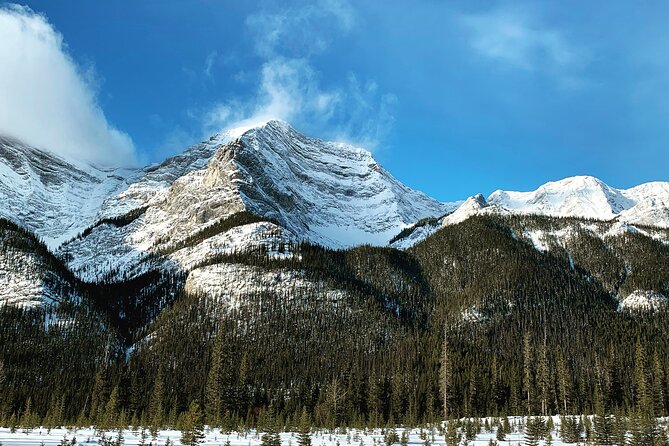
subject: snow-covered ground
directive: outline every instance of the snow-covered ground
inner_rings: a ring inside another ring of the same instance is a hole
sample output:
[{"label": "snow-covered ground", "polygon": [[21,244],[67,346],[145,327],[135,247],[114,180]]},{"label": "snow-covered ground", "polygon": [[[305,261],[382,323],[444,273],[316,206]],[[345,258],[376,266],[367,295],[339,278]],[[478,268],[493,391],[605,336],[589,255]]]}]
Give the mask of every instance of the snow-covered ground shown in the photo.
[{"label": "snow-covered ground", "polygon": [[[100,445],[100,438],[93,429],[79,429],[75,431],[66,429],[53,429],[49,432],[45,429],[37,429],[27,432],[18,429],[12,434],[8,428],[0,428],[0,446],[46,445],[60,444],[64,437],[70,440],[75,436],[77,445]],[[312,446],[380,446],[385,445],[384,435],[388,432],[380,429],[349,429],[343,432],[339,430],[335,433],[323,430],[312,432],[311,438]],[[260,446],[263,432],[254,431],[225,433],[218,429],[206,430],[206,436],[202,444],[206,446],[226,445],[229,440],[229,446]],[[484,427],[474,440],[468,442],[469,445],[486,446],[492,439],[500,446],[524,444],[523,419],[520,417],[510,417],[511,433],[502,441],[497,441],[494,427],[488,432]],[[412,446],[445,446],[444,431],[436,428],[414,428],[409,431],[407,445]],[[180,445],[181,432],[173,430],[164,430],[159,432],[156,441],[149,438],[145,440],[147,445],[151,440],[154,446],[164,445],[168,439],[175,445]],[[141,442],[141,432],[126,429],[123,433],[124,445],[135,446]],[[294,432],[284,432],[280,434],[282,446],[297,446],[298,434]],[[559,439],[560,418],[554,415],[553,420],[555,427],[552,433],[552,444],[556,446],[567,445]],[[110,431],[106,435],[114,440],[117,436],[118,432]],[[400,438],[404,429],[399,428],[394,430]],[[666,432],[666,419],[660,421]],[[497,422],[493,419],[487,419],[494,424]],[[545,439],[538,444],[545,445]]]},{"label": "snow-covered ground", "polygon": [[[36,429],[27,433],[21,430],[17,429],[15,433],[10,433],[8,428],[0,428],[0,442],[1,446],[48,445],[59,445],[65,436],[70,441],[74,435],[77,445],[100,445],[100,437],[91,429],[80,429],[76,431],[64,429],[53,429],[49,432],[44,429]],[[351,429],[345,433],[332,434],[325,432],[312,433],[312,446],[372,446],[379,446],[384,445],[384,436],[379,429],[367,432]],[[252,431],[244,433],[233,432],[229,434],[223,433],[219,430],[212,430],[207,432],[206,436],[202,444],[206,446],[224,446],[229,439],[230,446],[260,446],[262,434]],[[168,430],[160,431],[157,439],[152,444],[156,446],[164,445],[168,438],[173,445],[180,445],[181,432],[177,431]],[[141,442],[140,433],[129,430],[123,432],[125,446],[136,446]],[[286,432],[281,434],[281,446],[297,446],[298,433]],[[469,445],[487,445],[490,439],[495,439],[495,432],[489,433],[484,431]],[[425,440],[421,439],[420,431],[416,429],[411,431],[408,442],[410,446],[425,446]],[[424,430],[431,445],[440,446],[445,446],[444,436],[434,429],[434,441],[428,430]],[[507,435],[507,440],[498,444],[502,445],[515,445],[523,440],[523,434],[518,432]],[[105,435],[113,439],[117,437],[117,432],[109,432]],[[554,436],[553,445],[563,445],[560,441]],[[149,434],[146,444],[152,440]],[[395,431],[401,436],[402,429]]]}]

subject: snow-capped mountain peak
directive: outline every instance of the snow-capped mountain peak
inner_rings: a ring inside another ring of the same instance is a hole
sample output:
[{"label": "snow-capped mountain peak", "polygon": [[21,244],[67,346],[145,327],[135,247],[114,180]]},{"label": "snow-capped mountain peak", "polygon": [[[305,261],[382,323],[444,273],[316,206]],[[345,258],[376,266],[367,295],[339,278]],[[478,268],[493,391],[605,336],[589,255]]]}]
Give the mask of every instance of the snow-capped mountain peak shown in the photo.
[{"label": "snow-capped mountain peak", "polygon": [[544,184],[534,191],[526,192],[497,191],[490,195],[488,201],[512,211],[522,213],[533,213],[554,216],[568,216],[608,220],[613,218],[624,210],[630,208],[634,203],[620,191],[609,186],[597,178],[589,176],[577,176]]},{"label": "snow-capped mountain peak", "polygon": [[[302,135],[284,121],[269,121],[235,136],[218,136],[150,169],[121,192],[106,199],[100,209],[101,224],[61,248],[73,269],[92,279],[111,272],[124,274],[155,254],[169,252],[173,263],[187,269],[208,256],[255,246],[278,236],[285,241],[308,241],[335,248],[347,247],[362,244],[384,245],[405,227],[423,218],[443,215],[450,207],[401,184],[379,165],[368,151],[342,143],[324,141]],[[220,225],[224,220],[245,212],[266,220],[263,224],[253,223],[232,242],[232,229],[218,234],[190,250],[176,249],[207,228]],[[127,224],[103,224],[119,218]]]},{"label": "snow-capped mountain peak", "polygon": [[485,206],[478,200],[467,200],[450,216],[445,219],[445,224],[459,223],[470,216],[482,213],[505,212],[520,214],[533,214],[557,217],[572,217],[606,221],[615,220],[623,223],[663,227],[669,227],[669,182],[655,182],[643,184],[629,189],[617,189],[592,176],[577,176],[546,183],[533,191],[523,192],[496,190],[485,201]]}]

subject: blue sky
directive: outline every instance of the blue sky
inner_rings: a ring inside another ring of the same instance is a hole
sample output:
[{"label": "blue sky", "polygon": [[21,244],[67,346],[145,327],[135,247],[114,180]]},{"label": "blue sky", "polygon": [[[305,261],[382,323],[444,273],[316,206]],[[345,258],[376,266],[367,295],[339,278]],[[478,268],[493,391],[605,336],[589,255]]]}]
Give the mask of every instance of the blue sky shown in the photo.
[{"label": "blue sky", "polygon": [[[591,174],[618,188],[655,180],[668,180],[669,149],[669,3],[662,1],[637,3],[610,1],[512,2],[385,1],[320,0],[307,2],[168,0],[96,2],[39,0],[24,3],[29,9],[5,5],[0,31],[21,20],[10,36],[20,44],[0,44],[0,58],[12,61],[0,68],[0,92],[5,99],[5,115],[0,108],[0,129],[57,151],[102,163],[156,162],[227,126],[272,117],[283,118],[308,135],[349,141],[369,148],[382,165],[403,182],[445,201],[498,189],[529,190],[547,181],[574,175]],[[59,143],[62,128],[71,129],[71,137]],[[68,92],[43,105],[52,91]],[[27,100],[27,94],[38,91],[50,92]],[[68,149],[67,143],[75,140],[84,142]],[[37,72],[42,80],[28,80]],[[79,146],[92,147],[78,154]]]}]

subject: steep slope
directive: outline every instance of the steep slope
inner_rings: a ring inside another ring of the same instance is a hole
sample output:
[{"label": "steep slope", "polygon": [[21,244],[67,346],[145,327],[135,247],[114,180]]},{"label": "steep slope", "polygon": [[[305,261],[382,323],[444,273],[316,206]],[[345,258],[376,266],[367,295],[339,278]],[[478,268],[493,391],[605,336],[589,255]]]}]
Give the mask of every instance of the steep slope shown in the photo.
[{"label": "steep slope", "polygon": [[0,136],[0,215],[34,233],[44,240],[52,251],[101,220],[120,217],[135,209],[146,206],[153,200],[159,200],[173,182],[191,171],[203,168],[215,152],[217,147],[239,135],[239,130],[234,129],[217,135],[159,164],[140,169],[124,168],[106,169],[80,163],[74,160],[66,160],[43,150],[32,147],[14,139]]},{"label": "steep slope", "polygon": [[239,185],[243,201],[251,211],[277,220],[295,233],[304,234],[307,239],[331,247],[347,247],[361,244],[384,245],[403,227],[423,218],[439,216],[451,209],[451,205],[441,203],[403,185],[382,168],[367,151],[341,143],[326,142],[300,134],[284,122],[273,121],[262,127],[250,131],[241,138],[236,158],[241,175]]},{"label": "steep slope", "polygon": [[73,237],[95,221],[99,209],[105,198],[125,187],[126,177],[133,172],[125,170],[105,170],[87,166],[76,166],[69,162],[47,152],[36,149],[11,138],[0,137],[0,209],[0,216],[12,221],[33,232],[43,239],[52,250],[64,241]]},{"label": "steep slope", "polygon": [[[327,142],[303,136],[283,122],[272,121],[252,129],[226,144],[215,137],[207,148],[216,152],[205,164],[207,157],[199,158],[201,167],[169,181],[154,181],[152,171],[120,194],[105,201],[100,214],[122,219],[123,225],[104,220],[83,236],[64,245],[59,252],[75,272],[88,279],[115,278],[135,275],[156,266],[188,270],[212,256],[251,249],[273,250],[279,244],[308,241],[339,248],[365,243],[383,245],[403,227],[421,218],[442,215],[451,207],[405,187],[379,166],[367,151],[343,144]],[[255,221],[247,221],[240,215],[256,215]]]},{"label": "steep slope", "polygon": [[58,303],[66,299],[78,300],[80,296],[75,285],[75,281],[71,274],[63,266],[32,234],[10,222],[0,218],[0,306],[7,304],[22,307],[33,307]]}]

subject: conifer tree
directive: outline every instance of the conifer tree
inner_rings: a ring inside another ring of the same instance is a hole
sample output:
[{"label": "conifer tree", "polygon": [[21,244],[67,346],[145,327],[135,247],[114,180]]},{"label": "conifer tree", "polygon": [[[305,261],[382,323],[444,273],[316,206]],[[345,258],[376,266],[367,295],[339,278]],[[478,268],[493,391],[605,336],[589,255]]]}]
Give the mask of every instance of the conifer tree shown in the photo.
[{"label": "conifer tree", "polygon": [[525,446],[538,446],[541,438],[543,429],[542,428],[543,423],[540,419],[532,417],[528,417],[525,428],[524,443]]},{"label": "conifer tree", "polygon": [[261,438],[261,446],[281,446],[281,440],[275,419],[274,421],[269,420],[266,431]]},{"label": "conifer tree", "polygon": [[115,386],[111,393],[102,415],[102,420],[101,427],[106,430],[108,430],[117,427],[117,423],[119,416],[119,391],[118,386]]},{"label": "conifer tree", "polygon": [[646,416],[651,416],[653,409],[649,395],[649,382],[647,370],[646,357],[646,350],[639,340],[637,340],[635,358],[634,381],[635,387],[636,405],[637,411]]},{"label": "conifer tree", "polygon": [[563,415],[567,415],[570,402],[572,385],[571,380],[571,376],[564,356],[561,352],[558,356],[557,365],[558,389],[559,397],[561,401],[561,410]]},{"label": "conifer tree", "polygon": [[91,409],[89,415],[90,420],[94,423],[99,423],[99,417],[105,406],[108,394],[109,394],[109,388],[107,374],[107,368],[103,365],[99,365],[96,372],[94,383],[91,394]]},{"label": "conifer tree", "polygon": [[207,423],[211,426],[219,426],[223,403],[222,398],[222,386],[221,377],[223,356],[222,358],[223,337],[220,331],[223,329],[219,328],[219,332],[215,339],[212,354],[211,362],[205,392],[205,410]]},{"label": "conifer tree", "polygon": [[148,410],[148,416],[152,431],[155,438],[155,432],[162,426],[164,417],[164,369],[161,361],[160,365],[159,365],[150,400]]},{"label": "conifer tree", "polygon": [[372,426],[377,426],[381,424],[382,420],[382,386],[380,380],[373,368],[368,381],[367,409],[368,407],[368,420]]},{"label": "conifer tree", "polygon": [[26,402],[25,407],[23,413],[21,417],[20,424],[24,429],[32,429],[36,424],[36,415],[33,408],[32,402],[32,398],[30,396]]},{"label": "conifer tree", "polygon": [[302,411],[299,423],[298,442],[297,440],[298,446],[311,446],[310,420],[306,408],[303,408]]},{"label": "conifer tree", "polygon": [[446,446],[459,446],[462,436],[458,431],[458,427],[456,421],[451,419],[447,423],[447,427],[445,435],[445,442]]},{"label": "conifer tree", "polygon": [[181,443],[186,446],[195,446],[203,442],[204,438],[204,421],[200,406],[194,399],[190,404],[188,411],[185,413],[182,424],[182,430]]},{"label": "conifer tree", "polygon": [[526,400],[526,408],[528,416],[532,414],[532,401],[534,378],[532,364],[533,366],[534,358],[530,333],[526,331],[523,341],[523,390]]},{"label": "conifer tree", "polygon": [[545,340],[539,352],[537,364],[537,378],[540,396],[541,398],[541,415],[545,417],[548,413],[548,404],[550,400],[550,393],[552,381],[551,380],[547,352],[546,342]]},{"label": "conifer tree", "polygon": [[445,335],[442,346],[440,373],[440,384],[443,407],[443,414],[444,420],[448,420],[451,414],[450,408],[451,402],[453,383],[453,375],[451,355],[450,348]]},{"label": "conifer tree", "polygon": [[654,404],[654,412],[656,416],[664,416],[666,412],[666,395],[665,388],[666,390],[665,371],[660,356],[656,349],[653,354],[653,365],[652,380],[653,384],[652,388],[652,392]]}]

